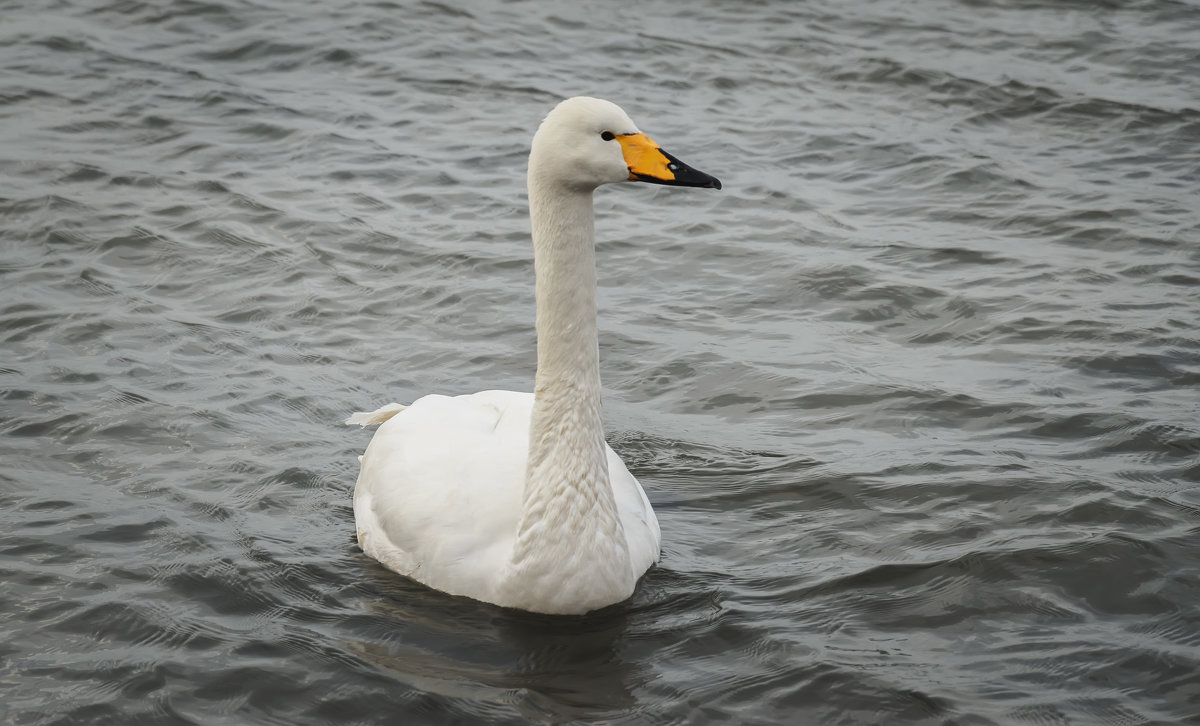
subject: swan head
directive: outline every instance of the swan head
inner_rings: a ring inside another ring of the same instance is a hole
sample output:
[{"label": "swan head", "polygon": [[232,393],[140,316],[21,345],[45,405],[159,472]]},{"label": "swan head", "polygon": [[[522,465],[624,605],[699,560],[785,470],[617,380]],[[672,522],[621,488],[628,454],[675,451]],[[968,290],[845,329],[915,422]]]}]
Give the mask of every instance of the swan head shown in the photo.
[{"label": "swan head", "polygon": [[613,102],[589,97],[574,97],[561,102],[546,117],[535,134],[531,148],[529,175],[531,184],[547,184],[590,191],[603,184],[627,181],[641,181],[668,185],[702,187],[721,189],[721,182],[714,177],[691,167],[664,151],[651,139],[640,131],[626,113]]}]

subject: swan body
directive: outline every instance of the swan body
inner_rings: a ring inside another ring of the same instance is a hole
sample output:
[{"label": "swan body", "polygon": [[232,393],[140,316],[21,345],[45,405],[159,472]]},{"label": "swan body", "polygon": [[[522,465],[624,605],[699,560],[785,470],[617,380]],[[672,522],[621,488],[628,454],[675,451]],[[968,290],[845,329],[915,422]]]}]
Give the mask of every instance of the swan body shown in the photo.
[{"label": "swan body", "polygon": [[347,424],[380,425],[362,458],[353,498],[357,535],[362,550],[391,570],[445,592],[508,607],[550,614],[580,614],[628,599],[638,580],[660,557],[660,527],[643,489],[603,438],[596,317],[592,193],[601,184],[628,181],[720,188],[719,181],[680,162],[643,134],[617,105],[601,100],[579,96],[562,102],[547,116],[532,139],[528,180],[536,279],[538,360],[534,394],[493,390],[461,396],[426,395],[408,406],[393,404],[348,418]]}]

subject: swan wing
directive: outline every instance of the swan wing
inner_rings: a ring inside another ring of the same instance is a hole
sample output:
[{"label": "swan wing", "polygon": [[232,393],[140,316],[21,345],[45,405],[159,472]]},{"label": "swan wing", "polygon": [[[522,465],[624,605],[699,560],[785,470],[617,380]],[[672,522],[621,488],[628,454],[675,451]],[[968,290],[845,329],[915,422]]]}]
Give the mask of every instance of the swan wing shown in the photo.
[{"label": "swan wing", "polygon": [[[533,394],[507,391],[487,391],[463,396],[428,395],[405,407],[392,403],[375,412],[356,414],[346,423],[371,423],[373,418],[384,419],[363,456],[354,494],[354,507],[359,546],[387,568],[442,591],[494,602],[513,548],[522,506]],[[643,488],[614,451],[605,445],[611,485],[628,546],[634,577],[640,577],[659,557],[661,535],[658,523]]]},{"label": "swan wing", "polygon": [[442,591],[487,600],[497,587],[511,552],[522,505],[532,394],[503,391],[489,391],[463,396],[428,395],[387,419],[377,431],[363,456],[353,499],[359,543],[365,552],[393,570]]},{"label": "swan wing", "polygon": [[643,488],[616,453],[606,444],[608,469],[616,506],[625,536],[634,576],[638,578],[659,560],[661,535],[657,519]]}]

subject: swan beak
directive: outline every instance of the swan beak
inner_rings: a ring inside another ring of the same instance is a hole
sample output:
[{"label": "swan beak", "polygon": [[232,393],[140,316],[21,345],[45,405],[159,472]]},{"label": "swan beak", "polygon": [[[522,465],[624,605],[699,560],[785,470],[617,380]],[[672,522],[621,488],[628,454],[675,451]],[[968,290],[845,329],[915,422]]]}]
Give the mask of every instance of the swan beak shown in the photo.
[{"label": "swan beak", "polygon": [[630,173],[628,180],[669,185],[722,189],[721,182],[716,178],[693,168],[661,149],[659,145],[643,133],[616,135]]}]

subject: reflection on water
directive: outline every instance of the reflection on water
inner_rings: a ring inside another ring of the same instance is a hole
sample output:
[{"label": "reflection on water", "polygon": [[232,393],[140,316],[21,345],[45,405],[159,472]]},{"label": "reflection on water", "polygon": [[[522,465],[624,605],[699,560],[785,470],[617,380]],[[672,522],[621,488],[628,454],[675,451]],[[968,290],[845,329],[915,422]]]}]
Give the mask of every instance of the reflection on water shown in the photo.
[{"label": "reflection on water", "polygon": [[529,718],[556,722],[611,717],[637,705],[633,691],[653,677],[647,666],[627,659],[621,652],[634,614],[619,606],[578,618],[558,618],[498,608],[430,591],[413,582],[397,588],[395,574],[374,567],[369,587],[377,588],[376,597],[362,600],[367,614],[351,630],[363,639],[348,641],[349,649],[371,664],[392,673],[398,681],[424,693],[471,701],[481,717],[503,706],[514,706]]}]

